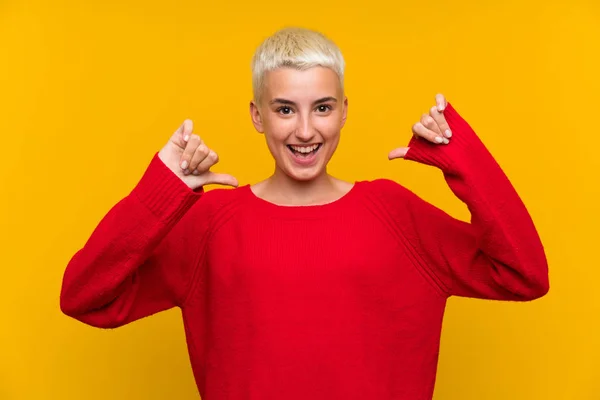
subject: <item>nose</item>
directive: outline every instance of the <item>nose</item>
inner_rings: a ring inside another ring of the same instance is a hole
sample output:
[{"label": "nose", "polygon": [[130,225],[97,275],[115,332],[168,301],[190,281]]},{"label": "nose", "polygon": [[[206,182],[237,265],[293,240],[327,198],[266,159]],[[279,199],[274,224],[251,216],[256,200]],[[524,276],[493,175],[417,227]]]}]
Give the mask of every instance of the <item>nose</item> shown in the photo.
[{"label": "nose", "polygon": [[311,121],[310,115],[298,118],[298,124],[295,131],[295,135],[298,140],[304,142],[310,142],[314,137],[316,133]]}]

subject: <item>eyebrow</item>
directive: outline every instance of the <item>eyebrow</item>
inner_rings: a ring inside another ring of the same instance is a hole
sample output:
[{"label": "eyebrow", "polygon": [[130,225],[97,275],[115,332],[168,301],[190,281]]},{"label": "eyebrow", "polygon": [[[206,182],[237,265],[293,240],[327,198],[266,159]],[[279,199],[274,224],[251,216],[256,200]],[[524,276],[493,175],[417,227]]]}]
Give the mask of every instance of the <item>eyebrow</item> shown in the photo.
[{"label": "eyebrow", "polygon": [[[296,103],[290,100],[285,99],[281,98],[274,98],[268,103],[273,104],[277,103],[281,104],[292,105],[296,105]],[[331,96],[327,96],[319,99],[313,102],[313,105],[318,103],[329,102],[327,101],[337,102],[336,98]]]}]

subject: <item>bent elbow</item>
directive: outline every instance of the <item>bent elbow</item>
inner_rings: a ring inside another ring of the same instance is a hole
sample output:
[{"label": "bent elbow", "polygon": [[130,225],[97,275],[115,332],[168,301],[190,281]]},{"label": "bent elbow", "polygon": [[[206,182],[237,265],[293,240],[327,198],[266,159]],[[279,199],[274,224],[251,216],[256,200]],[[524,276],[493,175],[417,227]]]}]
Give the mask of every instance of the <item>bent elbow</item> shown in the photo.
[{"label": "bent elbow", "polygon": [[60,305],[60,309],[63,314],[67,316],[75,318],[76,314],[76,308],[74,303],[70,299],[65,296],[61,294],[59,303]]},{"label": "bent elbow", "polygon": [[523,296],[523,301],[530,301],[538,299],[548,294],[549,290],[549,284],[547,280],[545,282],[543,281],[532,283],[529,284],[528,288],[524,291]]},{"label": "bent elbow", "polygon": [[502,297],[508,300],[519,301],[530,301],[538,299],[545,296],[549,291],[549,277],[547,265],[544,261],[536,264],[536,268],[525,268],[525,265],[530,265],[532,264],[521,263],[508,267],[505,263],[502,268],[496,270],[503,272],[497,276],[497,284],[502,287],[505,293]]},{"label": "bent elbow", "polygon": [[518,257],[516,262],[512,264],[504,264],[504,272],[509,272],[503,276],[505,283],[513,282],[507,286],[513,294],[517,301],[530,301],[538,299],[547,295],[550,289],[549,278],[549,269],[547,260],[543,251],[538,252],[532,251],[524,252],[525,256]]},{"label": "bent elbow", "polygon": [[61,312],[65,315],[76,320],[87,324],[86,319],[86,311],[81,302],[77,300],[76,296],[71,295],[68,290],[63,290],[61,293],[59,303]]},{"label": "bent elbow", "polygon": [[61,289],[59,303],[61,312],[67,316],[74,318],[80,313],[82,308],[75,292],[72,288],[73,287],[63,280],[62,288]]},{"label": "bent elbow", "polygon": [[550,288],[548,272],[547,267],[545,268],[540,268],[540,271],[534,275],[525,277],[522,279],[521,286],[520,290],[518,291],[523,301],[530,301],[538,299],[548,294]]},{"label": "bent elbow", "polygon": [[106,310],[85,310],[76,302],[65,296],[61,296],[60,301],[60,308],[62,313],[69,317],[86,325],[97,328],[106,329],[112,329],[120,327],[126,323],[126,319],[124,315],[114,315]]},{"label": "bent elbow", "polygon": [[107,329],[112,329],[121,326],[125,323],[123,315],[114,315],[108,304],[103,307],[97,308],[92,307],[89,302],[76,293],[78,291],[71,290],[69,286],[64,285],[61,292],[59,303],[61,312],[65,315],[75,320],[92,327]]}]

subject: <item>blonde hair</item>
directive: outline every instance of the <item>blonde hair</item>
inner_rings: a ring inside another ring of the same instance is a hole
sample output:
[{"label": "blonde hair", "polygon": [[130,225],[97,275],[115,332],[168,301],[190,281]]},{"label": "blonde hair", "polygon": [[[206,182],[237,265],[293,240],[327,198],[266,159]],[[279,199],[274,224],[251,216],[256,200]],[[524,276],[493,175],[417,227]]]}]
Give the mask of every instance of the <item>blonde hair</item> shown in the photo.
[{"label": "blonde hair", "polygon": [[345,63],[341,51],[335,43],[319,32],[300,27],[288,27],[279,30],[264,40],[255,51],[251,64],[252,72],[253,95],[256,102],[260,102],[261,95],[264,83],[264,77],[265,73],[282,67],[286,67],[303,70],[318,66],[329,68],[336,72],[343,89]]}]

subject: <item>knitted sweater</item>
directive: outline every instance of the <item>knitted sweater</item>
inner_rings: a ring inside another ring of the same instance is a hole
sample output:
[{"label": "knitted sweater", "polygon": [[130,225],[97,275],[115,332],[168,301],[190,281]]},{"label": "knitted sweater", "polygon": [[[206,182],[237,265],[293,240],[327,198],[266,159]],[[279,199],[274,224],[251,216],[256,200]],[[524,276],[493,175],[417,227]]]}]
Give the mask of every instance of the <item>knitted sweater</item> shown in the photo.
[{"label": "knitted sweater", "polygon": [[109,211],[80,250],[71,258],[64,275],[60,305],[64,313],[94,327],[114,328],[174,307],[181,308],[191,364],[202,400],[263,400],[330,399],[426,400],[433,396],[442,321],[448,296],[524,301],[541,297],[549,290],[548,271],[544,250],[529,213],[508,179],[467,122],[449,105],[444,113],[454,136],[447,146],[412,138],[407,159],[440,168],[452,192],[468,206],[472,216],[470,223],[455,219],[392,180],[357,181],[347,194],[330,204],[306,206],[279,206],[255,196],[248,185],[233,189],[191,190],[155,155],[135,188]]}]

